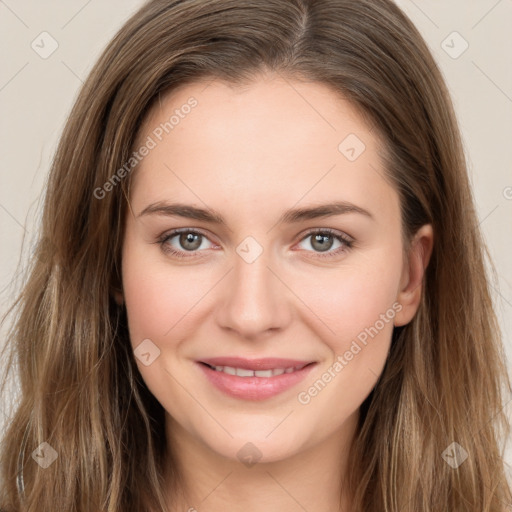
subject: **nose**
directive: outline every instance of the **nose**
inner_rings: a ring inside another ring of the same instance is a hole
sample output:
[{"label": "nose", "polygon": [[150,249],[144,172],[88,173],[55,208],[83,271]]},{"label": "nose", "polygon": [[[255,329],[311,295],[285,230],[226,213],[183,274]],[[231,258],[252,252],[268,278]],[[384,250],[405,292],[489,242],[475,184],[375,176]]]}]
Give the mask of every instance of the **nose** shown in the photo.
[{"label": "nose", "polygon": [[269,335],[284,329],[289,323],[291,319],[290,302],[290,292],[284,283],[263,252],[255,261],[249,263],[236,254],[234,258],[234,267],[224,281],[223,297],[217,310],[217,322],[222,329],[234,332],[240,337],[252,340],[263,339]]}]

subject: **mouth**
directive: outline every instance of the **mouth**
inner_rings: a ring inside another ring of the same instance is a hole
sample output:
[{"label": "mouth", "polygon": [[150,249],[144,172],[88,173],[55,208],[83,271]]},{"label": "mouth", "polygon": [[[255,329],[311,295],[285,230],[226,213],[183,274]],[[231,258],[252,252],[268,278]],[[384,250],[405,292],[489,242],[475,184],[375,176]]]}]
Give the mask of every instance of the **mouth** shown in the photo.
[{"label": "mouth", "polygon": [[296,360],[271,358],[263,359],[223,358],[203,359],[197,362],[203,373],[212,384],[223,393],[236,398],[247,400],[263,400],[281,393],[293,387],[303,380],[310,371],[317,363],[313,361],[300,361]]},{"label": "mouth", "polygon": [[272,368],[264,370],[253,370],[239,367],[211,365],[203,363],[211,369],[218,372],[222,372],[229,375],[235,375],[239,377],[245,378],[249,377],[268,378],[284,374],[285,373],[289,374],[300,370],[309,364],[315,364],[313,363],[307,363],[303,365],[286,367],[287,368]]}]

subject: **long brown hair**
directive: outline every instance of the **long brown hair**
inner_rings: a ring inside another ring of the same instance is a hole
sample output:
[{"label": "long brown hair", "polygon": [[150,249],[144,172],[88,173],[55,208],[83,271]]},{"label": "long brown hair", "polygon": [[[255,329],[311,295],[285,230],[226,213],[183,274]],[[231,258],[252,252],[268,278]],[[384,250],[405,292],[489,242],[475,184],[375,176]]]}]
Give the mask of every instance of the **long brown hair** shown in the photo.
[{"label": "long brown hair", "polygon": [[[124,310],[112,297],[121,286],[120,263],[127,190],[133,173],[128,171],[104,193],[97,192],[129,161],[138,129],[158,96],[190,82],[214,77],[237,85],[254,79],[260,71],[271,70],[290,80],[309,80],[329,85],[358,108],[384,140],[386,172],[400,194],[404,235],[408,240],[422,224],[432,223],[436,241],[425,278],[421,307],[410,324],[395,329],[387,365],[373,391],[362,405],[359,430],[351,452],[350,486],[356,512],[436,511],[501,512],[512,502],[499,444],[510,428],[503,412],[503,389],[510,390],[496,317],[493,311],[484,259],[486,252],[477,221],[458,128],[445,83],[424,41],[409,19],[389,0],[152,0],[127,21],[108,46],[87,79],[69,116],[50,172],[39,242],[25,285],[13,310],[16,314],[8,341],[8,368],[17,368],[20,384],[20,400],[2,442],[0,507],[7,512],[75,511],[84,512],[165,511],[162,475],[166,453],[163,408],[147,389],[134,362]],[[44,441],[57,452],[57,461],[43,469],[30,456]],[[456,468],[446,462],[446,453],[454,459],[468,458]]]}]

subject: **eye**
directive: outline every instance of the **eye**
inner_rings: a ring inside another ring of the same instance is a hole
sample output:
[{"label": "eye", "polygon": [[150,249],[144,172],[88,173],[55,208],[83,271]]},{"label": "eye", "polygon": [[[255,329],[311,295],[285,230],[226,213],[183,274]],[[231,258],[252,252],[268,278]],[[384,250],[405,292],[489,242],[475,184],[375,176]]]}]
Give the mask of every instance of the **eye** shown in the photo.
[{"label": "eye", "polygon": [[[209,248],[207,241],[211,244],[206,235],[197,230],[188,228],[174,230],[164,234],[159,238],[158,242],[164,252],[178,258],[198,257],[203,250]],[[328,228],[311,230],[306,236],[302,238],[301,243],[309,239],[309,245],[317,255],[318,257],[323,258],[335,257],[353,247],[354,240],[346,235]],[[333,250],[331,249],[338,243],[338,247]]]},{"label": "eye", "polygon": [[[353,239],[342,233],[327,228],[325,229],[317,229],[308,233],[300,242],[304,242],[310,240],[308,244],[317,253],[319,257],[324,258],[335,257],[353,247]],[[330,250],[335,246],[336,242],[340,245],[334,250]]]},{"label": "eye", "polygon": [[[179,258],[191,257],[195,257],[197,252],[201,249],[207,249],[208,247],[204,245],[204,242],[208,240],[204,234],[196,230],[187,228],[172,231],[163,235],[158,241],[163,251]],[[176,239],[173,244],[173,239]]]}]

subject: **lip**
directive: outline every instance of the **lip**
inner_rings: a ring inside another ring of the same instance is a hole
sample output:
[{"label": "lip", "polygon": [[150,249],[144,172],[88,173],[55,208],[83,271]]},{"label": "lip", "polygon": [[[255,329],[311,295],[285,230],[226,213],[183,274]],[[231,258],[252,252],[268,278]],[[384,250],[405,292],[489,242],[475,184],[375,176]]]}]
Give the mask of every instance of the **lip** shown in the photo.
[{"label": "lip", "polygon": [[[215,358],[204,359],[196,363],[210,383],[226,395],[243,400],[259,401],[271,398],[292,388],[304,379],[316,365],[317,362],[275,358],[255,359],[251,360],[233,357]],[[299,367],[300,369],[287,373],[270,377],[244,377],[228,374],[211,368],[207,365],[216,366],[228,366],[250,370],[266,370],[280,368]]]}]

